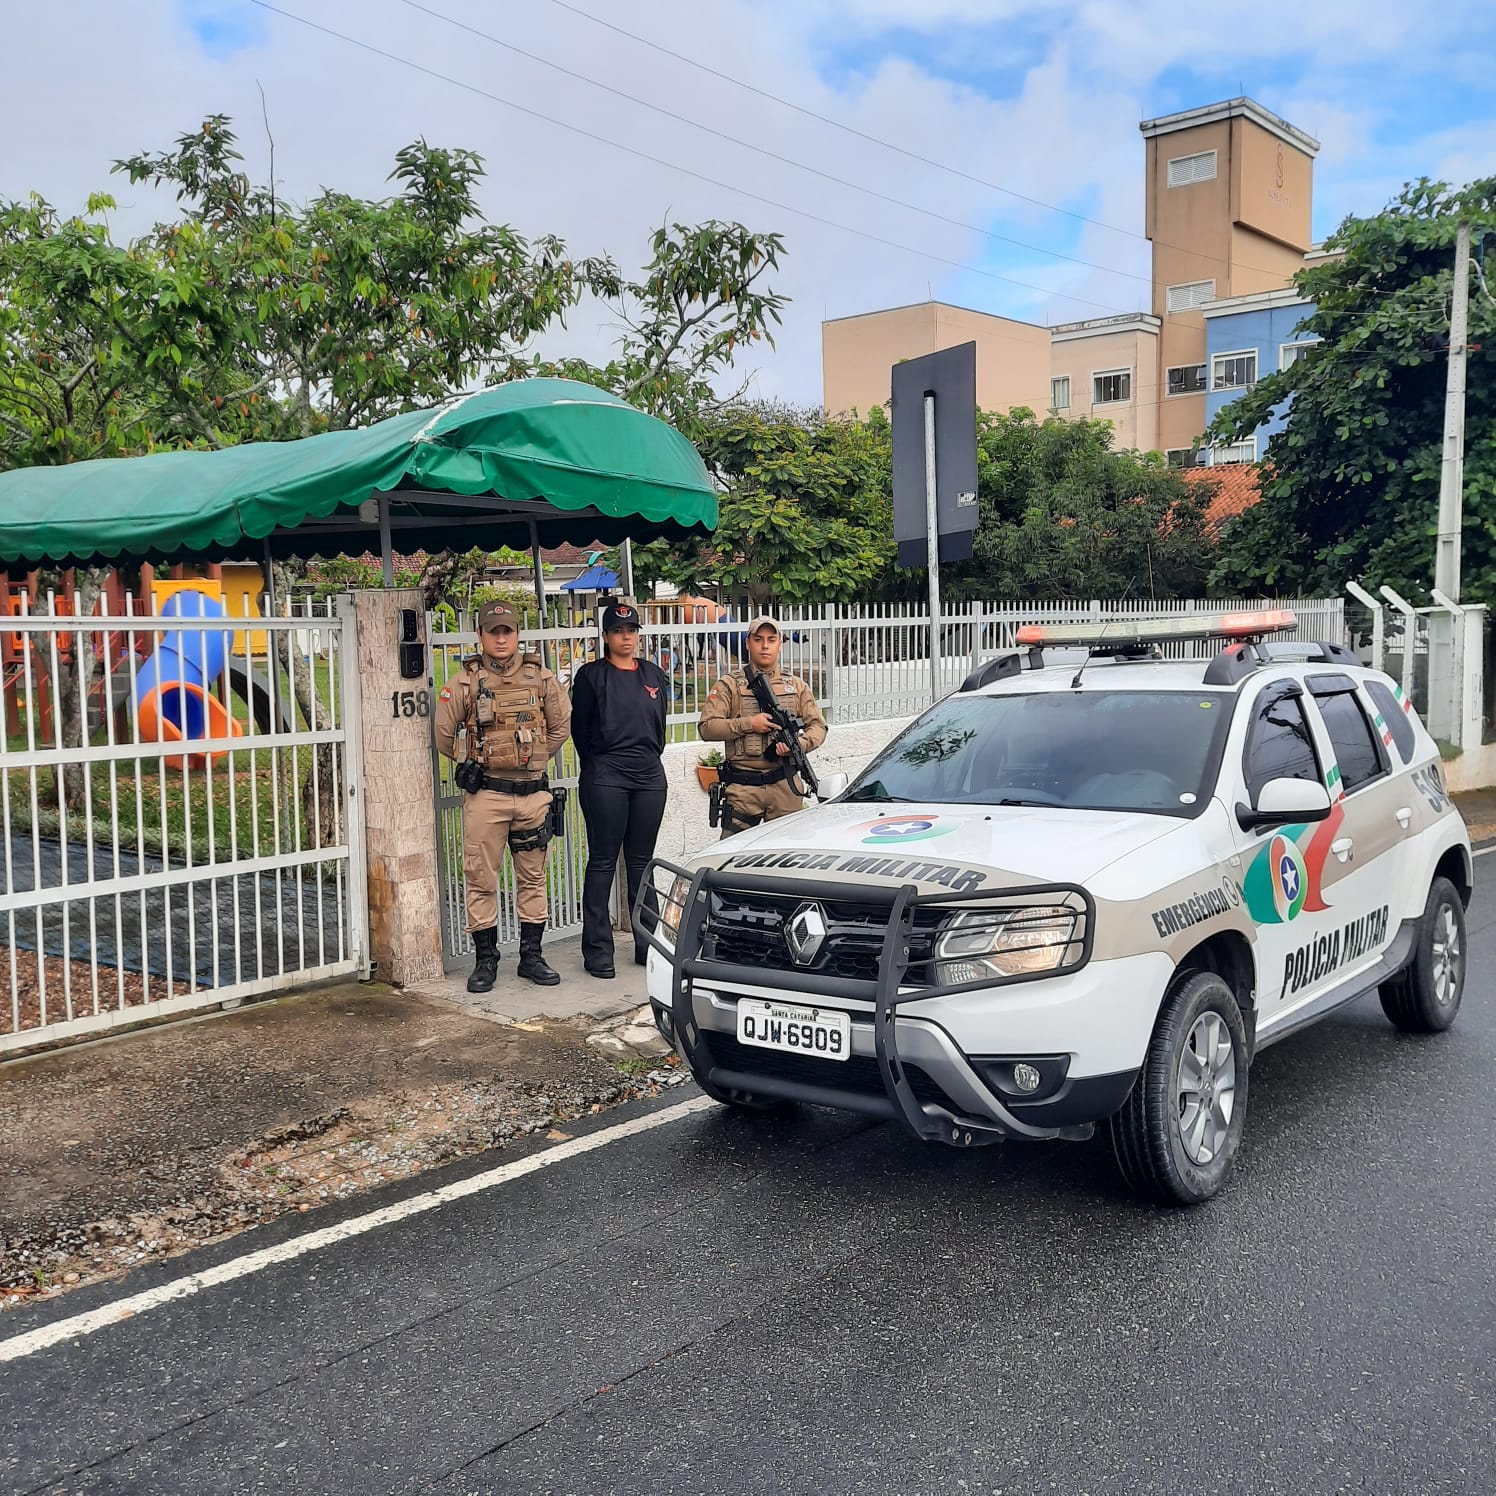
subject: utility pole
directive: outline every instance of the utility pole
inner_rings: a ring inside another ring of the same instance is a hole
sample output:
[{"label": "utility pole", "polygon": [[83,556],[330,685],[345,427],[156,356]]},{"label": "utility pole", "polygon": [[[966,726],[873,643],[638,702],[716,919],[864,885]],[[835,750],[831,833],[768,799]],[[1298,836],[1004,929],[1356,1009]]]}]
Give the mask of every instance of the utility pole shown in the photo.
[{"label": "utility pole", "polygon": [[1435,587],[1453,601],[1459,602],[1461,581],[1462,502],[1471,225],[1463,221],[1457,227],[1438,516]]},{"label": "utility pole", "polygon": [[[1471,229],[1468,221],[1457,225],[1446,386],[1446,396],[1437,527],[1434,593],[1456,606],[1460,596],[1465,405]],[[1435,737],[1457,743],[1463,714],[1460,706],[1462,618],[1446,609],[1428,615],[1428,672],[1427,722]],[[1407,653],[1416,635],[1410,631],[1404,640]]]}]

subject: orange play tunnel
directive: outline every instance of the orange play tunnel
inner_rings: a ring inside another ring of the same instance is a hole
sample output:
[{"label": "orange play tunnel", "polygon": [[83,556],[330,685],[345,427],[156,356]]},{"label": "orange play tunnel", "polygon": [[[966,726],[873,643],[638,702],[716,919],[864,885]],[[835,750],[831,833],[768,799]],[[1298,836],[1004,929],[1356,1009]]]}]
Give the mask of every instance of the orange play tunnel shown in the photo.
[{"label": "orange play tunnel", "polygon": [[[243,736],[243,727],[232,716],[225,704],[195,683],[179,681],[150,690],[139,699],[136,718],[141,742],[179,742],[188,739],[219,739]],[[164,759],[168,767],[203,768],[210,759],[222,758],[224,750]]]}]

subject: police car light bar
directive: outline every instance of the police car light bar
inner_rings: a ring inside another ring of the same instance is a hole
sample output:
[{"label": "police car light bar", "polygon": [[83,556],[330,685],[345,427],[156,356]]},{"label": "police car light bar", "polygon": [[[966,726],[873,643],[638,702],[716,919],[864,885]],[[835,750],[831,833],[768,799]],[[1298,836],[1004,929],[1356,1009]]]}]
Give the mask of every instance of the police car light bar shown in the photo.
[{"label": "police car light bar", "polygon": [[1297,617],[1290,608],[1148,619],[1119,619],[1059,625],[1021,624],[1016,632],[1016,644],[1026,647],[1085,647],[1122,652],[1130,648],[1173,641],[1218,638],[1225,640],[1259,639],[1267,635],[1297,629]]}]

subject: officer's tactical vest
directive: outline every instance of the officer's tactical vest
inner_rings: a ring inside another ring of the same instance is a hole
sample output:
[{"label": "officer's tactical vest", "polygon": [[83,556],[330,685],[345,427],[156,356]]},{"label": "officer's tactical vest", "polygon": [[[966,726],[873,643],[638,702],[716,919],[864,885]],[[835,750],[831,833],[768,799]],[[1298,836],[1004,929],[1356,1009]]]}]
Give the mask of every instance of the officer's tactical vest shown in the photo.
[{"label": "officer's tactical vest", "polygon": [[[730,763],[748,762],[757,766],[772,758],[771,746],[774,735],[751,732],[726,740],[724,757]],[[728,677],[734,696],[730,716],[756,716],[760,709],[748,682],[746,672],[738,670]],[[795,716],[798,697],[798,683],[786,673],[769,679],[776,703],[785,712]]]},{"label": "officer's tactical vest", "polygon": [[548,673],[534,656],[524,656],[517,667],[503,675],[474,661],[465,662],[464,671],[470,676],[466,724],[469,755],[492,773],[539,770],[545,767],[547,731],[543,708],[543,686]]}]

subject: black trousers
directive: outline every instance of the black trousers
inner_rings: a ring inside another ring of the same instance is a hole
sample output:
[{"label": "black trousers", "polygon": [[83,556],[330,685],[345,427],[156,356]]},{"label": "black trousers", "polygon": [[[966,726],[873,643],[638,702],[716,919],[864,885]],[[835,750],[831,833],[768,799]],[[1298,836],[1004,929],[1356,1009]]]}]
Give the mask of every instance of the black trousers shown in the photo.
[{"label": "black trousers", "polygon": [[[630,909],[636,901],[646,866],[652,857],[665,806],[667,793],[665,787],[634,789],[619,786],[590,784],[584,780],[579,787],[579,800],[587,831],[589,850],[583,885],[583,956],[586,965],[612,966],[614,945],[609,915],[609,899],[620,850],[625,860]],[[642,956],[646,948],[635,942],[636,956]]]}]

